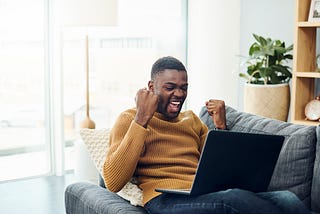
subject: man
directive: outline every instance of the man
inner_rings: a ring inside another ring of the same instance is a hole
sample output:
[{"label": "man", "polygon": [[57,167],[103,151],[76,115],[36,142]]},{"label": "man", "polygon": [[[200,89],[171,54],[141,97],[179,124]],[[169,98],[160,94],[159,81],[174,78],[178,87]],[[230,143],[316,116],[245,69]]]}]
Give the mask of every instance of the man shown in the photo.
[{"label": "man", "polygon": [[[190,196],[170,194],[162,194],[154,190],[158,188],[174,188],[187,189],[191,188],[202,148],[204,144],[208,129],[192,111],[181,112],[182,106],[187,96],[188,86],[187,72],[184,65],[178,60],[172,57],[164,57],[159,59],[153,64],[151,72],[151,79],[148,84],[148,88],[139,89],[136,96],[136,108],[127,110],[120,115],[113,128],[110,137],[110,146],[104,166],[104,179],[109,190],[117,192],[130,180],[132,176],[136,176],[143,193],[143,201],[145,209],[150,213],[269,213],[307,213],[306,209],[295,195],[287,191],[272,192],[255,194],[246,190],[234,189],[196,196]],[[225,103],[220,100],[210,100],[205,103],[215,125],[219,129],[226,129]]]}]

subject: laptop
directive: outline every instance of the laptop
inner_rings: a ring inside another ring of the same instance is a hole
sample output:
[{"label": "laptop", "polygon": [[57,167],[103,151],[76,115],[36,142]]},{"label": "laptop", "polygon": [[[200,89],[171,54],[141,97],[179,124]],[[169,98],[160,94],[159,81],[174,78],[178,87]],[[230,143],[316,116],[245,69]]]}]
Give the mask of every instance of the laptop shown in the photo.
[{"label": "laptop", "polygon": [[262,192],[267,191],[280,152],[284,141],[284,136],[267,134],[248,133],[222,130],[209,130],[198,165],[195,177],[191,189],[187,190],[173,189],[156,189],[157,192],[191,195],[199,195],[234,188],[238,188],[255,192]]}]

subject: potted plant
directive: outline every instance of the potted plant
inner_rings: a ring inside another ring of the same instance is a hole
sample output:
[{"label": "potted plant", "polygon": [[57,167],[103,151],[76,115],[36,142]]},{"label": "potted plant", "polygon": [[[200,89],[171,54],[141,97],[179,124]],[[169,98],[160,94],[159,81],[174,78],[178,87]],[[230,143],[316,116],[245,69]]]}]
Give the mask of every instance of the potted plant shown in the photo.
[{"label": "potted plant", "polygon": [[[270,38],[266,38],[253,34],[255,41],[249,48],[249,58],[245,61],[247,73],[240,73],[239,76],[246,79],[244,94],[244,111],[279,120],[286,121],[288,116],[290,100],[290,92],[289,83],[292,77],[291,68],[287,63],[294,58],[290,52],[293,50],[293,45],[286,47],[285,42],[278,40],[274,40]],[[279,112],[280,109],[283,112]]]}]

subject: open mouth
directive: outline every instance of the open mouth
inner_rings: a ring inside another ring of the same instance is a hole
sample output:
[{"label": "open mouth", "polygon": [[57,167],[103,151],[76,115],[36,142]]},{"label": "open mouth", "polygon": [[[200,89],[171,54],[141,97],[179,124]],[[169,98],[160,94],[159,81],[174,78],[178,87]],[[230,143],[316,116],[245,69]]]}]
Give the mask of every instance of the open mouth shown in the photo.
[{"label": "open mouth", "polygon": [[169,105],[169,111],[172,112],[176,112],[180,111],[181,101],[171,101]]}]

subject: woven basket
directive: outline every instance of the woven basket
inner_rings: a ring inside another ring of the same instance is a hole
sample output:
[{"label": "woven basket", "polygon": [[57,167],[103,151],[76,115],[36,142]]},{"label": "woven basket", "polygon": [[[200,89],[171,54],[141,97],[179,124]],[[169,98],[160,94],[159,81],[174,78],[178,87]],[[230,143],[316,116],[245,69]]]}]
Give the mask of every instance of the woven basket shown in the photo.
[{"label": "woven basket", "polygon": [[289,84],[264,85],[250,84],[245,84],[244,91],[244,111],[250,113],[266,117],[283,121],[287,121],[290,103],[290,91]]}]

